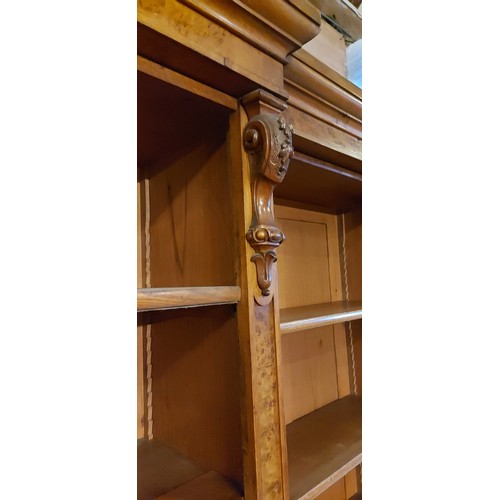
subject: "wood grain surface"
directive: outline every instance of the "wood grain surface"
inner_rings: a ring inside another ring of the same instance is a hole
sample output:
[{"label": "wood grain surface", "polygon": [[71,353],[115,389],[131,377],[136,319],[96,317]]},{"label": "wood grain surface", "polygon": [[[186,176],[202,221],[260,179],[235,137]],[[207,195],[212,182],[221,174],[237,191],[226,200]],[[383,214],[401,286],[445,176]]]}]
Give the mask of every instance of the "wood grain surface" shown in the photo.
[{"label": "wood grain surface", "polygon": [[245,481],[245,498],[288,499],[288,484],[285,427],[282,399],[281,366],[281,337],[279,333],[279,311],[275,301],[265,306],[259,306],[253,298],[258,290],[255,267],[250,258],[255,253],[245,239],[245,234],[252,221],[252,199],[250,187],[250,167],[248,159],[242,148],[242,133],[249,119],[242,108],[231,119],[230,136],[230,155],[232,170],[233,209],[236,221],[238,250],[238,272],[242,293],[242,297],[237,309],[240,355],[241,391],[241,414],[243,430],[242,439]]},{"label": "wood grain surface", "polygon": [[189,457],[209,470],[215,470],[242,485],[243,479],[240,414],[239,409],[239,377],[237,328],[233,305],[205,308],[155,312],[152,321],[152,351],[154,430],[155,439],[165,443],[172,449]]},{"label": "wood grain surface", "polygon": [[137,496],[138,500],[152,500],[170,490],[205,473],[206,469],[197,464],[188,458],[180,454],[175,452],[163,444],[155,440],[142,439],[138,441],[137,453],[138,457],[137,480],[138,487]]},{"label": "wood grain surface", "polygon": [[210,471],[157,498],[156,500],[207,500],[211,499],[216,500],[242,500],[242,495],[238,487],[228,481],[215,471]]},{"label": "wood grain surface", "polygon": [[302,50],[310,54],[315,58],[323,62],[339,74],[345,77],[346,44],[342,34],[329,25],[326,21],[322,19],[320,33],[311,40],[302,46]]},{"label": "wood grain surface", "polygon": [[185,90],[190,93],[219,104],[231,110],[237,110],[237,100],[233,97],[228,95],[202,83],[147,59],[137,55],[137,69],[142,73],[146,74],[164,82]]},{"label": "wood grain surface", "polygon": [[227,126],[227,118],[230,111],[226,106],[205,98],[199,97],[194,90],[185,89],[175,84],[165,82],[162,71],[159,79],[158,71],[141,65],[137,75],[137,116],[138,136],[137,141],[138,167],[152,166],[161,161],[167,166],[182,150],[186,156],[188,150],[195,144],[200,142],[200,138],[206,135],[206,131],[221,130],[222,137]]},{"label": "wood grain surface", "polygon": [[142,288],[137,290],[137,309],[139,312],[146,311],[168,309],[172,309],[236,303],[240,300],[241,294],[240,287],[234,286],[220,286],[216,287],[157,288]]},{"label": "wood grain surface", "polygon": [[324,209],[332,213],[338,213],[352,210],[358,207],[361,201],[362,191],[362,178],[361,174],[324,161],[318,160],[308,155],[296,151],[284,181],[275,188],[275,197],[283,203],[282,200],[292,201],[317,207],[317,209]]},{"label": "wood grain surface", "polygon": [[292,500],[314,498],[359,464],[361,460],[361,398],[353,396],[349,396],[338,400],[295,421],[287,426],[287,433],[290,483],[290,496]]},{"label": "wood grain surface", "polygon": [[[337,221],[337,216],[308,210],[304,210],[277,205],[275,208],[279,224],[287,238],[280,249],[278,257],[278,273],[280,306],[282,310],[341,300],[343,296],[342,289]],[[288,423],[349,393],[348,382],[348,362],[344,330],[334,331],[334,326],[328,325],[307,331],[282,336],[283,378],[286,423]]]},{"label": "wood grain surface", "polygon": [[280,311],[280,319],[281,317],[280,329],[282,334],[290,333],[319,327],[347,321],[353,321],[362,317],[361,301],[338,301],[284,309]]},{"label": "wood grain surface", "polygon": [[211,60],[221,66],[229,68],[250,80],[256,85],[267,89],[279,95],[285,95],[283,84],[283,68],[282,63],[232,33],[209,18],[178,1],[139,0],[138,5],[138,22],[143,25]]}]

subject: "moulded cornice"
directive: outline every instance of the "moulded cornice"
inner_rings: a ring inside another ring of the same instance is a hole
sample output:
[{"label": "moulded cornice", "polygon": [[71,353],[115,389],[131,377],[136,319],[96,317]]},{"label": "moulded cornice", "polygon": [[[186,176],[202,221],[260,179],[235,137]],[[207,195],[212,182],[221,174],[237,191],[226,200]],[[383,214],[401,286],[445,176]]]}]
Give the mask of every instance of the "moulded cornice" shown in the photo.
[{"label": "moulded cornice", "polygon": [[258,49],[284,64],[288,55],[316,36],[320,30],[321,17],[318,9],[305,0],[178,0],[182,3],[190,7]]},{"label": "moulded cornice", "polygon": [[331,69],[325,66],[321,67],[321,63],[313,58],[308,58],[305,52],[300,51],[289,58],[289,62],[284,68],[285,81],[302,89],[328,103],[339,112],[360,122],[362,118],[362,106],[361,91],[346,79]]}]

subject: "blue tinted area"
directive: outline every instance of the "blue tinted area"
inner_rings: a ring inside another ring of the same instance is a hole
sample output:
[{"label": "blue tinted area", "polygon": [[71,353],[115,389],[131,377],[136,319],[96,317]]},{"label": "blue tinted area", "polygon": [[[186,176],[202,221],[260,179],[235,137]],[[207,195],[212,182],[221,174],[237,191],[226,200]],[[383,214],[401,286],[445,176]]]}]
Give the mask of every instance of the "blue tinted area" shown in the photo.
[{"label": "blue tinted area", "polygon": [[360,88],[362,88],[362,40],[360,39],[347,47],[346,52],[346,73],[347,79],[356,85]]}]

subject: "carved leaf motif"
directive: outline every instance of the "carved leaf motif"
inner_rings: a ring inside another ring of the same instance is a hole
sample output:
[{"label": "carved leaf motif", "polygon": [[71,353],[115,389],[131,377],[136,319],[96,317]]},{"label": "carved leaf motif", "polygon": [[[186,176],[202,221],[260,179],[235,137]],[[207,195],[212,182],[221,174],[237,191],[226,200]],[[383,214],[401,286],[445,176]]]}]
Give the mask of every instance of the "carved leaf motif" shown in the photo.
[{"label": "carved leaf motif", "polygon": [[254,177],[253,188],[253,222],[246,235],[246,239],[256,252],[251,259],[255,264],[257,273],[257,282],[263,296],[269,297],[271,293],[272,277],[272,268],[277,259],[274,249],[278,247],[285,239],[284,233],[276,227],[272,207],[272,196],[275,185],[281,183],[288,169],[289,162],[293,155],[292,137],[293,129],[282,116],[262,113],[254,117],[246,126],[243,139],[245,149],[249,155]]}]

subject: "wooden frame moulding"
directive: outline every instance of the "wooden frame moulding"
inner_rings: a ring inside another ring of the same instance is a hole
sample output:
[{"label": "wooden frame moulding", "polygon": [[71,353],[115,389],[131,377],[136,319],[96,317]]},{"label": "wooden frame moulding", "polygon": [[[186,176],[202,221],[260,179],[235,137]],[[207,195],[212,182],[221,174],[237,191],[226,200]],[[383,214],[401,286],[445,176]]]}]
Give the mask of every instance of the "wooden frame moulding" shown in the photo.
[{"label": "wooden frame moulding", "polygon": [[182,2],[261,51],[284,64],[287,63],[287,55],[295,50],[318,34],[321,18],[319,10],[306,1],[302,0],[296,0],[289,2],[282,0],[275,0],[271,3],[267,0],[242,0],[232,1],[210,0],[179,0]]},{"label": "wooden frame moulding", "polygon": [[[282,97],[288,97],[283,82],[283,65],[288,54],[319,33],[320,19],[320,12],[304,0],[294,0],[290,2],[283,0],[269,2],[265,0],[253,1],[241,0],[237,2],[205,0],[193,3],[189,0],[160,2],[153,0],[140,0],[138,7],[138,20],[139,24],[216,63],[210,67],[210,72],[218,72],[217,65],[222,69],[230,69],[233,73],[232,79],[238,80],[240,75],[255,84],[255,88],[262,87]],[[148,57],[159,61],[160,55],[150,47]],[[218,78],[210,78],[217,88]],[[140,30],[141,36],[138,40],[144,40],[144,32]],[[139,42],[139,52],[143,50]]]},{"label": "wooden frame moulding", "polygon": [[296,149],[317,159],[332,163],[361,173],[362,124],[362,90],[302,48],[289,57],[289,62],[284,68],[285,86],[289,94],[288,108],[285,114],[295,128],[294,141]]},{"label": "wooden frame moulding", "polygon": [[175,86],[225,107],[233,111],[237,109],[237,101],[235,98],[186,76],[140,56],[137,56],[137,69],[141,72],[167,83]]}]

